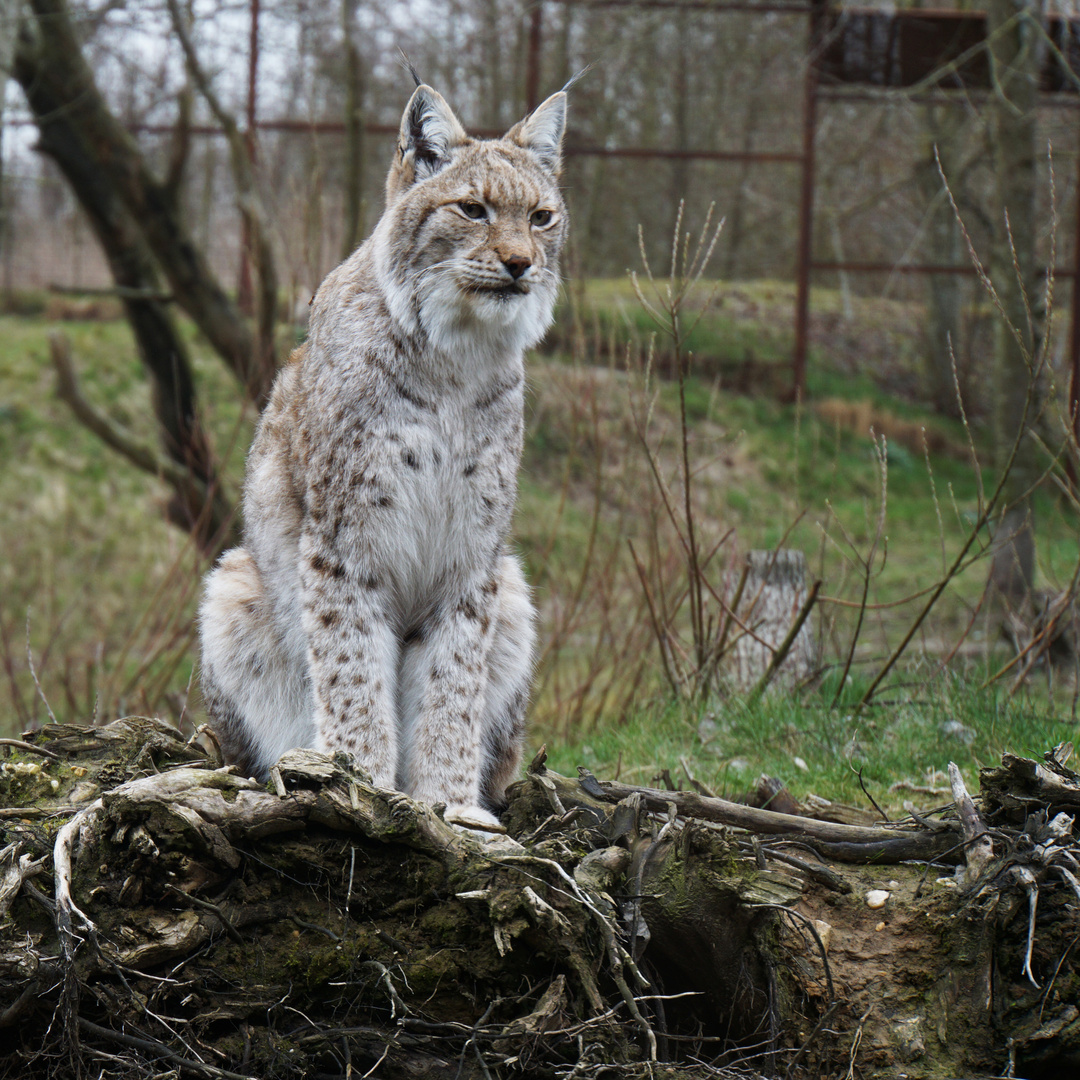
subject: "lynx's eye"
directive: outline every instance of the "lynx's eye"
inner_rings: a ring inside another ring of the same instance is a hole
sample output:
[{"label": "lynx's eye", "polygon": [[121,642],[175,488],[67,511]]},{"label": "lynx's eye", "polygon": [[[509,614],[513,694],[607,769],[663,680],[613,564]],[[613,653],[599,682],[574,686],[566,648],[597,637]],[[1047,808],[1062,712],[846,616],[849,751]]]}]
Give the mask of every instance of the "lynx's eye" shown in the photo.
[{"label": "lynx's eye", "polygon": [[530,224],[535,227],[542,228],[550,224],[553,218],[553,211],[545,209],[540,209],[533,212],[530,216]]},{"label": "lynx's eye", "polygon": [[482,203],[475,201],[468,200],[463,201],[458,204],[465,216],[472,220],[483,220],[487,218],[487,211],[485,207]]}]

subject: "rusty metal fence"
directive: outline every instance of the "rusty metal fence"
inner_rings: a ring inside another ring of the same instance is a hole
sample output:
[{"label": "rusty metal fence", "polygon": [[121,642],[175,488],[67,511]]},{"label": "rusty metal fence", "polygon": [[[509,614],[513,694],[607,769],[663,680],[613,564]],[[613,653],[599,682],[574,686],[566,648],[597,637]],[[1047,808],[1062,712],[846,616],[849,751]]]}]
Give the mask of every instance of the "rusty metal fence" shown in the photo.
[{"label": "rusty metal fence", "polygon": [[[971,105],[990,89],[984,12],[865,9],[833,6],[824,0],[536,0],[529,9],[524,87],[528,109],[539,103],[546,13],[557,5],[627,13],[654,10],[746,15],[805,21],[800,131],[799,145],[769,151],[711,148],[675,149],[646,145],[598,145],[568,140],[567,158],[691,161],[794,167],[799,171],[797,229],[792,275],[795,285],[790,384],[792,396],[805,394],[812,282],[816,274],[974,274],[969,264],[945,265],[908,261],[879,262],[815,257],[815,192],[818,169],[817,135],[823,112],[840,102],[890,105],[898,94],[909,100]],[[1080,20],[1051,17],[1046,26],[1052,45],[1042,77],[1041,107],[1075,109],[1079,104]],[[261,0],[249,0],[246,121],[250,134],[344,135],[344,121],[265,118],[258,115],[258,82]],[[243,298],[250,284],[245,241],[237,218],[231,229],[214,226],[218,247],[216,266],[239,265],[238,292]],[[1072,324],[1068,354],[1071,375],[1070,400],[1076,414],[1080,393],[1080,277],[1073,266],[1056,267],[1057,276],[1072,279]],[[366,123],[365,135],[389,140],[397,133],[395,125]],[[222,134],[215,125],[195,125],[189,133],[214,138]],[[170,135],[171,126],[138,125],[141,135]],[[92,261],[95,255],[79,242],[69,254]],[[1080,186],[1078,182],[1077,236],[1074,251],[1080,251]],[[63,230],[51,240],[64,251]],[[255,153],[255,139],[248,140],[250,153]]]}]

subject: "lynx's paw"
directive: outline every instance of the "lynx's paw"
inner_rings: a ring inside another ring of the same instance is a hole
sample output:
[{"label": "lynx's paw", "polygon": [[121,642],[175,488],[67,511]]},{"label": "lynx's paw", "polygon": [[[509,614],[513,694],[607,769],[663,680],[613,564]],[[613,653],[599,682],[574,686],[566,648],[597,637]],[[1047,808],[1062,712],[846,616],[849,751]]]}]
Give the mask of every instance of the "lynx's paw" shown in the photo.
[{"label": "lynx's paw", "polygon": [[446,808],[444,819],[456,828],[469,833],[488,842],[506,837],[506,831],[494,814],[478,806],[451,805]]}]

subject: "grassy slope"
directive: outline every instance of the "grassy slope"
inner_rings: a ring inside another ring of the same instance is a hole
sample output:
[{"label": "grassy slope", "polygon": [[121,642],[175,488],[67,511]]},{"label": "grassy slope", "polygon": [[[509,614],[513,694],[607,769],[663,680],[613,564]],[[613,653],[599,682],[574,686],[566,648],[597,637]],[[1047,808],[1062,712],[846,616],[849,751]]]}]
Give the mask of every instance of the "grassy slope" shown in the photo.
[{"label": "grassy slope", "polygon": [[[808,696],[801,704],[782,697],[751,710],[738,701],[716,701],[702,713],[666,703],[626,539],[645,551],[658,504],[631,415],[648,409],[640,375],[625,374],[623,337],[648,329],[623,283],[596,283],[580,321],[576,361],[560,354],[533,363],[531,410],[517,531],[544,616],[547,644],[535,710],[535,742],[547,739],[555,766],[567,770],[579,763],[641,781],[687,757],[696,776],[717,789],[740,790],[762,771],[785,777],[796,791],[862,802],[852,765],[862,765],[876,798],[897,803],[905,793],[882,794],[896,780],[919,782],[953,756],[968,773],[1006,747],[1035,753],[1075,731],[1068,695],[1049,698],[1041,687],[1008,702],[1001,691],[975,692],[985,660],[973,649],[963,677],[925,682],[943,645],[955,640],[981,590],[986,568],[975,566],[953,585],[885,698],[896,703],[853,718],[849,709],[828,710],[831,694]],[[0,570],[5,659],[15,688],[0,708],[7,734],[46,715],[25,663],[26,618],[43,693],[61,719],[86,719],[93,714],[149,708],[178,715],[191,671],[190,633],[198,563],[180,536],[160,522],[161,489],[80,430],[52,397],[43,319],[0,319],[0,443],[5,557]],[[742,550],[773,546],[797,520],[786,543],[806,550],[829,595],[856,596],[861,583],[845,535],[865,554],[878,512],[880,474],[868,436],[848,420],[720,389],[747,376],[781,383],[787,321],[788,287],[766,284],[725,288],[720,312],[699,327],[693,342],[703,373],[687,387],[696,474],[694,502],[703,538],[735,531],[716,559],[717,582]],[[894,600],[935,579],[943,547],[955,551],[977,499],[973,471],[959,456],[937,453],[931,459],[943,525],[940,529],[922,457],[890,439],[887,562],[876,565],[871,600]],[[125,326],[119,323],[67,323],[89,396],[145,435],[146,392]],[[878,382],[819,350],[812,364],[815,398],[847,397],[878,409],[877,420],[923,419],[915,407],[897,403]],[[232,446],[231,471],[238,481],[251,420],[238,416],[232,385],[210,360],[199,360],[202,392],[218,447]],[[909,306],[860,301],[850,337],[879,343],[880,352],[909,363],[914,347],[902,330],[918,316]],[[1040,503],[1040,554],[1044,583],[1067,575],[1076,552],[1076,524],[1048,494]],[[897,640],[915,608],[909,604],[872,615],[860,637],[854,671],[857,685]],[[653,408],[650,436],[661,472],[676,487],[677,395],[668,383]],[[851,609],[822,608],[830,658],[850,637]],[[661,550],[677,553],[677,543],[660,525]],[[962,445],[962,432],[941,426],[946,441]],[[956,719],[967,729],[951,736],[942,726]],[[826,311],[835,298],[822,296],[815,307]]]},{"label": "grassy slope", "polygon": [[[0,565],[0,628],[3,632],[2,657],[8,684],[0,701],[0,724],[7,733],[47,719],[46,700],[58,718],[74,720],[152,708],[177,717],[191,672],[191,619],[200,563],[185,538],[162,519],[166,488],[134,468],[76,424],[53,393],[53,375],[48,360],[47,332],[59,328],[70,337],[85,396],[149,443],[156,437],[147,417],[150,397],[125,322],[66,322],[58,327],[40,318],[3,317],[0,323],[0,457],[6,463],[0,478],[0,498],[5,506],[4,557]],[[233,472],[238,476],[251,425],[239,419],[233,387],[195,345],[203,396],[220,447],[235,446]],[[29,642],[43,693],[38,693],[25,659]]]},{"label": "grassy slope", "polygon": [[[888,512],[868,595],[871,603],[894,603],[930,587],[966,537],[978,505],[978,486],[961,425],[934,418],[895,391],[918,380],[918,307],[876,299],[856,300],[855,322],[839,334],[819,329],[810,368],[810,407],[780,406],[774,397],[719,393],[718,388],[745,379],[746,357],[751,356],[757,384],[784,387],[791,287],[760,282],[723,289],[721,310],[698,326],[691,339],[698,375],[687,388],[687,408],[694,421],[693,459],[700,471],[696,503],[702,532],[716,538],[733,528],[739,551],[780,543],[806,550],[828,596],[854,600],[862,587],[858,558],[869,552],[880,509],[881,475],[867,427],[888,435]],[[864,804],[857,770],[877,799],[888,806],[911,796],[922,806],[935,797],[903,786],[941,787],[943,765],[954,757],[973,781],[977,766],[996,761],[1005,747],[1032,754],[1076,734],[1075,707],[1068,684],[1051,695],[1039,680],[1009,699],[1008,681],[984,690],[979,687],[1010,655],[996,639],[987,640],[977,621],[950,672],[939,675],[940,660],[967,627],[986,578],[986,564],[978,561],[954,580],[886,686],[882,706],[854,717],[850,708],[827,709],[837,686],[837,669],[826,674],[820,692],[795,701],[784,695],[751,709],[739,699],[711,703],[703,728],[701,710],[638,697],[622,716],[568,730],[565,710],[548,710],[543,692],[536,706],[537,738],[548,734],[553,765],[566,771],[583,762],[601,773],[646,781],[665,768],[678,778],[683,756],[696,777],[717,790],[741,791],[762,772],[784,777],[795,789]],[[584,298],[583,336],[592,355],[618,356],[620,322],[627,336],[647,334],[649,326],[625,282],[593,283]],[[1077,521],[1058,497],[1045,490],[1036,498],[1041,587],[1060,587],[1069,579],[1077,556]],[[906,631],[922,603],[919,599],[867,614],[842,702],[856,701],[873,673]],[[853,609],[828,604],[819,609],[827,661],[844,655],[852,634]],[[654,427],[674,429],[677,403],[673,386],[662,390]],[[629,409],[613,388],[619,379],[605,374],[600,397],[620,419]],[[641,451],[631,436],[606,456],[605,465]],[[660,455],[674,488],[678,487],[671,438]],[[633,516],[618,525],[629,536],[648,535],[648,526]],[[815,296],[815,310],[827,314],[839,304],[834,293]],[[929,472],[922,451],[921,425],[932,432]],[[609,450],[625,432],[616,424],[603,428]],[[565,451],[570,440],[546,433],[543,442]],[[836,397],[858,404],[851,409],[826,408]],[[539,416],[541,423],[566,417],[552,408]]]}]

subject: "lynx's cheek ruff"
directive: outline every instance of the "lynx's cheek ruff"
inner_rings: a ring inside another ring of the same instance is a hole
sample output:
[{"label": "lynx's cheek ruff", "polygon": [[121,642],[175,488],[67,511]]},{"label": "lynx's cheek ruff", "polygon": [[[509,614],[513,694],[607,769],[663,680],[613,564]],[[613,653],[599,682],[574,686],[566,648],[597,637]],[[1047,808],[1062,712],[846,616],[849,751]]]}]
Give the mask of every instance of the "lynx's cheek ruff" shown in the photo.
[{"label": "lynx's cheek ruff", "polygon": [[200,614],[203,697],[227,757],[260,777],[284,750],[297,745],[351,753],[378,783],[448,807],[448,817],[490,825],[519,766],[535,639],[533,608],[519,562],[508,547],[523,429],[523,351],[538,342],[552,320],[567,218],[557,182],[566,93],[556,94],[498,141],[470,139],[440,94],[420,85],[405,109],[382,217],[369,240],[325,279],[313,303],[308,339],[279,374],[249,455],[244,500],[245,546],[226,553],[208,577]]}]

